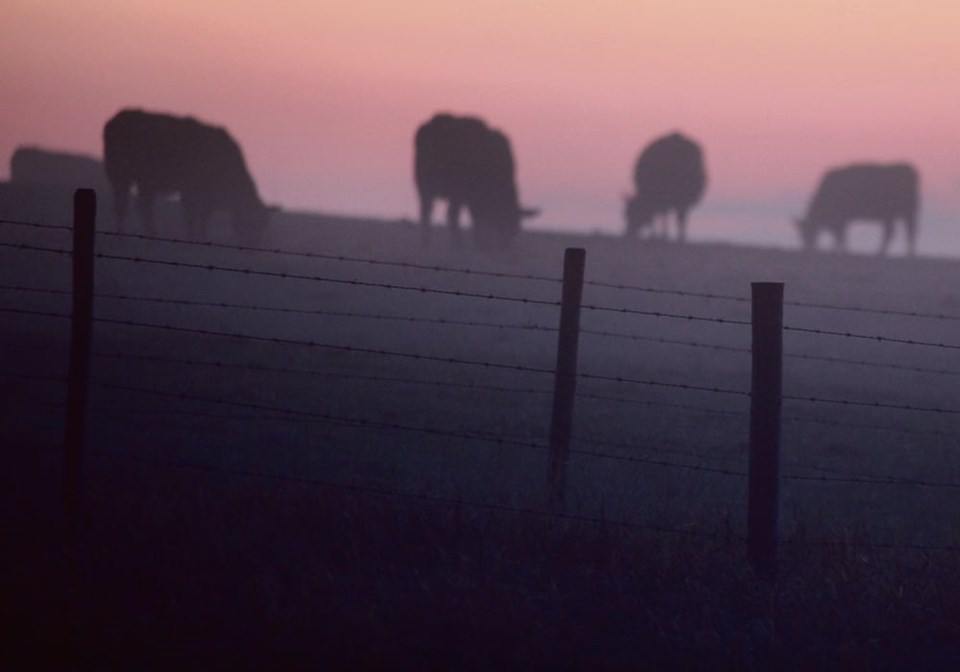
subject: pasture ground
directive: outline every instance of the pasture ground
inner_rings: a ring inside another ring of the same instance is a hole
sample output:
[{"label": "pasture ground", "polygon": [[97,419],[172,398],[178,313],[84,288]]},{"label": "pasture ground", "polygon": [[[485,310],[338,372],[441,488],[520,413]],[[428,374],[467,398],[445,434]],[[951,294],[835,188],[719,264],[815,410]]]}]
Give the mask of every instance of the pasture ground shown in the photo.
[{"label": "pasture ground", "polygon": [[[6,632],[0,659],[21,670],[43,663],[68,669],[344,668],[739,669],[937,669],[960,664],[960,554],[918,546],[959,546],[960,472],[956,349],[791,331],[785,333],[785,395],[882,406],[787,400],[784,407],[781,572],[773,587],[754,579],[743,554],[750,330],[749,303],[689,294],[748,297],[751,280],[786,282],[786,325],[956,346],[956,320],[898,314],[960,315],[960,265],[949,259],[884,259],[714,245],[643,244],[600,236],[524,233],[504,256],[451,250],[442,231],[426,251],[411,224],[284,213],[260,245],[330,256],[321,259],[100,236],[97,250],[109,255],[324,277],[322,281],[112,259],[98,260],[97,292],[132,299],[98,298],[84,512],[78,525],[67,525],[57,503],[63,384],[36,376],[63,376],[68,323],[60,318],[5,312],[0,361],[4,455],[0,512],[7,547],[0,569]],[[567,512],[604,524],[525,513],[543,505],[551,378],[528,369],[552,368],[557,307],[463,296],[478,294],[556,301],[558,283],[337,260],[332,255],[557,279],[569,244],[588,249],[580,372],[641,382],[585,378],[579,382]],[[60,290],[70,287],[67,256],[0,247],[0,284]],[[2,307],[66,314],[67,295],[4,289]],[[0,242],[64,248],[68,233],[0,225]],[[899,314],[822,309],[796,303],[881,309]],[[690,316],[686,319],[598,310],[603,307]],[[210,231],[211,240],[232,240],[222,221]],[[122,323],[126,321],[207,331],[203,334]],[[162,235],[181,236],[168,212]],[[635,287],[686,291],[688,296],[641,291]],[[462,292],[458,295],[407,290],[400,286]],[[256,305],[260,310],[197,304]]]}]

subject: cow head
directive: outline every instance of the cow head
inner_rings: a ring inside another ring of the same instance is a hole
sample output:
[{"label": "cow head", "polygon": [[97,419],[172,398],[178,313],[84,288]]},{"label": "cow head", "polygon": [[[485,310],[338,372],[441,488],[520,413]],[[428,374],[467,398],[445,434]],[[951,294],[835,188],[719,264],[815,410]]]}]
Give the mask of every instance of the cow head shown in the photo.
[{"label": "cow head", "polygon": [[652,224],[656,213],[649,203],[637,196],[625,197],[625,210],[626,228],[625,235],[630,236],[647,227]]},{"label": "cow head", "polygon": [[521,224],[522,220],[535,217],[539,215],[541,211],[539,208],[529,208],[518,206],[509,214],[510,227],[507,233],[510,235],[504,239],[504,246],[509,243],[512,239],[521,229]]},{"label": "cow head", "polygon": [[242,238],[249,244],[258,244],[262,238],[268,227],[271,217],[281,209],[277,206],[268,206],[259,201],[234,212],[234,222],[237,235]]},{"label": "cow head", "polygon": [[536,216],[540,213],[540,209],[522,207],[516,204],[482,202],[471,207],[471,217],[477,244],[481,247],[489,247],[493,246],[506,247],[520,231],[522,220]]}]

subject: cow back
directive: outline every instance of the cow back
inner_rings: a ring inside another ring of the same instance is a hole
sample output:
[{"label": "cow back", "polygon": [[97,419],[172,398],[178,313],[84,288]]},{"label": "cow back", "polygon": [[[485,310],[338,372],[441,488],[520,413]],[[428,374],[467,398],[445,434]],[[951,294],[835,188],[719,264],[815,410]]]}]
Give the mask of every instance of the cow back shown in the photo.
[{"label": "cow back", "polygon": [[205,124],[193,118],[151,113],[140,110],[123,110],[108,121],[104,129],[104,158],[106,173],[114,186],[136,184],[159,193],[178,193],[211,209],[223,208],[238,212],[263,208],[239,146],[225,129]]},{"label": "cow back", "polygon": [[498,130],[489,128],[482,120],[474,117],[458,117],[440,113],[418,129],[415,138],[415,179],[420,193],[460,201],[475,209],[486,209],[516,212],[519,208],[515,180],[515,166],[509,139]]},{"label": "cow back", "polygon": [[854,219],[870,219],[883,220],[905,218],[912,221],[916,216],[918,208],[918,173],[910,164],[899,163],[895,164],[855,164],[831,170],[824,175],[811,201],[808,211],[808,220],[826,225],[840,225]]},{"label": "cow back", "polygon": [[702,151],[698,144],[678,133],[673,133],[656,140],[646,147],[637,159],[634,170],[634,181],[638,196],[642,199],[651,203],[657,209],[673,207],[688,207],[699,201],[706,187],[706,175],[704,167]]},{"label": "cow back", "polygon": [[101,189],[106,186],[106,177],[102,163],[93,157],[80,154],[53,151],[37,147],[21,147],[16,149],[11,158],[10,177],[12,183],[20,185],[34,185],[56,187]]}]

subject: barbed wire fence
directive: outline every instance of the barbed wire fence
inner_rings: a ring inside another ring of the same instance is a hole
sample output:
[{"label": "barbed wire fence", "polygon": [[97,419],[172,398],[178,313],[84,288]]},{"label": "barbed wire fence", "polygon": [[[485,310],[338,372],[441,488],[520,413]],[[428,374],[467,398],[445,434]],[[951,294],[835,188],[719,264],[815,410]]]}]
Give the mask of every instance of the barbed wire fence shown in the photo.
[{"label": "barbed wire fence", "polygon": [[[534,396],[544,400],[557,393],[550,386],[556,367],[301,339],[97,315],[94,324],[281,346],[288,346],[486,370],[498,370],[531,375],[544,381],[539,385],[495,385],[459,378],[452,380],[302,367],[236,363],[220,358],[143,354],[94,347],[93,356],[121,362],[151,363],[186,370],[235,370],[315,376],[325,378]],[[225,408],[235,414],[196,409],[100,408],[99,412],[128,413],[163,412],[235,420],[250,419],[250,413],[279,422],[292,418],[318,424],[439,437],[445,440],[470,441],[549,455],[551,444],[495,432],[471,431],[312,410],[91,379],[92,386],[123,393]],[[482,292],[439,287],[426,283],[384,282],[332,274],[279,271],[231,263],[209,263],[91,250],[91,257],[98,261],[215,274],[381,290],[388,292],[559,310],[563,302],[519,293]],[[555,336],[560,329],[547,318],[535,321],[500,321],[350,310],[316,309],[232,301],[210,301],[120,292],[95,292],[89,297],[101,303],[213,309],[233,314],[296,315],[364,320],[379,323],[405,323],[509,333],[529,332]],[[579,516],[552,505],[536,509],[401,492],[394,489],[352,485],[183,461],[105,451],[90,451],[105,457],[153,462],[168,467],[228,473],[250,478],[289,479],[324,487],[451,502],[488,509],[604,524],[624,525],[671,533],[730,537],[730,533],[712,533],[643,522]],[[265,249],[114,232],[99,232],[108,238],[160,242],[168,245],[393,268],[430,274],[509,280],[514,288],[530,281],[556,289],[565,278],[276,249]],[[749,480],[750,470],[707,465],[725,459],[716,455],[658,447],[654,452],[674,455],[673,460],[638,455],[644,448],[630,441],[609,441],[590,436],[573,438],[569,456]],[[807,472],[783,474],[782,479],[791,481],[898,487],[957,489],[960,484],[944,480],[902,478],[799,463],[788,465]],[[616,386],[677,390],[750,400],[750,389],[716,385],[706,385],[578,370],[575,380]],[[686,312],[650,310],[585,302],[578,309],[588,313],[710,324],[734,328],[755,327],[754,321]],[[820,406],[860,407],[884,411],[956,417],[960,408],[804,395],[782,395],[782,400]],[[780,332],[952,351],[960,346],[948,342],[784,324]],[[616,330],[586,328],[577,332],[590,338],[630,340],[714,352],[750,354],[753,348],[689,339],[652,336]],[[787,351],[786,358],[930,375],[957,376],[952,369]],[[750,418],[752,412],[580,391],[576,398]],[[582,286],[747,304],[747,297],[610,283],[586,280]],[[954,322],[960,317],[947,314],[785,301],[786,306]],[[828,424],[956,439],[955,432],[833,421],[823,418],[787,416],[787,422]],[[4,293],[68,298],[75,294],[67,289],[4,282],[0,287]],[[73,257],[75,250],[31,243],[0,242],[0,248]],[[0,313],[67,321],[72,313],[2,305]],[[960,546],[877,543],[860,544],[869,548],[956,551]],[[4,221],[9,225],[74,233],[75,227]],[[10,373],[6,376],[64,384],[64,377]],[[15,342],[4,346],[43,349],[43,344]],[[835,539],[804,540],[811,545],[831,545]],[[34,400],[61,409],[62,403]]]}]

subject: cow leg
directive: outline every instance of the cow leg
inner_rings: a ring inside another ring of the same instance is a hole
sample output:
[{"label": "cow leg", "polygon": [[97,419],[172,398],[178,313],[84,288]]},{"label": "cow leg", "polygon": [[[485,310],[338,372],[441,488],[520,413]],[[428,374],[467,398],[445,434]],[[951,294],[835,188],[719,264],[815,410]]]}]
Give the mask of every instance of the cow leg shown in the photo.
[{"label": "cow leg", "polygon": [[113,183],[112,185],[114,204],[114,215],[116,223],[116,230],[122,233],[124,229],[124,222],[132,183],[124,181]]},{"label": "cow leg", "polygon": [[687,213],[686,209],[678,209],[676,213],[678,230],[678,242],[684,243],[686,239],[686,223]]},{"label": "cow leg", "polygon": [[886,255],[893,235],[893,220],[886,220],[882,222],[883,228],[883,236],[880,248],[878,251],[878,255]]},{"label": "cow leg", "polygon": [[434,204],[435,200],[433,196],[425,195],[420,195],[420,223],[422,244],[426,247],[430,245],[431,231],[431,223]]},{"label": "cow leg", "polygon": [[[448,204],[447,217],[447,222],[452,238],[453,244],[458,247],[461,245],[460,216],[462,208],[462,203],[454,199],[450,199]],[[476,227],[475,221],[473,226]]]},{"label": "cow leg", "polygon": [[204,225],[212,215],[212,208],[205,204],[199,199],[192,195],[185,193],[181,195],[181,204],[183,216],[185,220],[187,237],[191,240],[196,241],[203,241],[206,239]]},{"label": "cow leg", "polygon": [[835,243],[835,247],[838,252],[845,253],[847,249],[846,226],[842,225],[834,229]]},{"label": "cow leg", "polygon": [[904,218],[905,231],[907,239],[908,254],[911,256],[915,256],[916,232],[916,223],[915,219],[911,217]]},{"label": "cow leg", "polygon": [[200,242],[205,242],[207,238],[206,233],[205,226],[212,215],[211,211],[200,208],[194,208],[185,211],[185,215],[187,235],[190,240]]},{"label": "cow leg", "polygon": [[140,184],[138,188],[137,201],[138,210],[142,223],[144,232],[148,235],[154,235],[153,206],[154,205],[155,193],[152,189],[146,188]]}]

